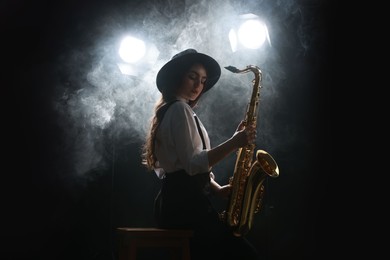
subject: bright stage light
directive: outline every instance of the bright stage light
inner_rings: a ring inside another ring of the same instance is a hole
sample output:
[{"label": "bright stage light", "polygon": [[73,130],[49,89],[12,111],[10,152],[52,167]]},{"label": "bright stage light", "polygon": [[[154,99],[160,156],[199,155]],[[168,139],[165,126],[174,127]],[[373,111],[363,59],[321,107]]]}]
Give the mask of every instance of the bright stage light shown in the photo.
[{"label": "bright stage light", "polygon": [[250,49],[256,49],[260,47],[264,42],[266,38],[266,31],[263,24],[256,20],[249,20],[247,21],[241,25],[238,31],[238,37],[242,45]]},{"label": "bright stage light", "polygon": [[155,63],[159,55],[159,51],[154,44],[148,43],[141,40],[132,36],[126,36],[122,41],[119,48],[118,53],[122,61],[117,63],[118,66],[122,74],[134,76],[138,76],[145,71],[149,70],[149,66],[153,66]]},{"label": "bright stage light", "polygon": [[141,40],[131,36],[126,36],[122,41],[120,45],[119,51],[119,55],[122,59],[124,61],[129,63],[133,63],[139,61],[145,54],[146,50],[145,43]]},{"label": "bright stage light", "polygon": [[259,18],[259,17],[253,14],[244,14],[246,15],[241,15],[238,23],[235,27],[230,30],[229,35],[229,39],[232,51],[235,52],[240,49],[246,48],[249,49],[259,49],[267,39],[270,44],[268,31],[266,26]]}]

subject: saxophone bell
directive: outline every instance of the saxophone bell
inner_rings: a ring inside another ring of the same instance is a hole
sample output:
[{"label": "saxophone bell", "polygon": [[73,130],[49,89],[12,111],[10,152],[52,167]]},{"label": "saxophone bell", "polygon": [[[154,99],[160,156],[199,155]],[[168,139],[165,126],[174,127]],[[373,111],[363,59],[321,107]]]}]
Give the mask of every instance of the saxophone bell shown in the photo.
[{"label": "saxophone bell", "polygon": [[256,161],[259,162],[261,169],[269,176],[274,178],[279,176],[279,169],[277,164],[273,157],[267,152],[263,150],[257,150],[256,157]]}]

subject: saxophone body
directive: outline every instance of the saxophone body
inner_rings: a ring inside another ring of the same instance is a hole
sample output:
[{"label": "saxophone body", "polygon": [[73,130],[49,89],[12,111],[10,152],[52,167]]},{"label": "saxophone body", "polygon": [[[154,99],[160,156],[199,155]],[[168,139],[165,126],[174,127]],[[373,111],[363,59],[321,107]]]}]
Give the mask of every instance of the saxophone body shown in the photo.
[{"label": "saxophone body", "polygon": [[[255,155],[255,144],[250,144],[237,150],[237,157],[233,174],[229,181],[232,187],[232,191],[228,201],[227,209],[221,213],[221,218],[226,224],[232,228],[235,236],[243,236],[249,232],[252,226],[255,214],[261,209],[264,192],[264,180],[268,177],[279,177],[279,171],[278,165],[270,154],[263,150],[257,150]],[[249,65],[244,69],[240,70],[231,66],[225,68],[235,73],[244,73],[253,72],[255,76],[253,80],[253,91],[247,109],[244,121],[245,125],[253,124],[257,125],[258,109],[259,105],[262,74],[260,69],[257,66]]]}]

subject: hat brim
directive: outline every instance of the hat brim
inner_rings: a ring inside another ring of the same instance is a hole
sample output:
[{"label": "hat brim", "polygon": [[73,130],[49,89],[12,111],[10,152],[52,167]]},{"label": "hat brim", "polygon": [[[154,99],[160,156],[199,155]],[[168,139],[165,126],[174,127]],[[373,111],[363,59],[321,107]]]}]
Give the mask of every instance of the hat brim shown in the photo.
[{"label": "hat brim", "polygon": [[177,77],[180,77],[183,72],[182,69],[190,65],[198,62],[204,65],[207,73],[207,77],[206,84],[204,88],[203,93],[209,90],[216,84],[220,77],[221,73],[221,69],[217,61],[213,58],[205,54],[201,53],[189,53],[171,60],[164,65],[157,74],[156,81],[157,88],[161,93],[166,88],[171,87],[177,81]]}]

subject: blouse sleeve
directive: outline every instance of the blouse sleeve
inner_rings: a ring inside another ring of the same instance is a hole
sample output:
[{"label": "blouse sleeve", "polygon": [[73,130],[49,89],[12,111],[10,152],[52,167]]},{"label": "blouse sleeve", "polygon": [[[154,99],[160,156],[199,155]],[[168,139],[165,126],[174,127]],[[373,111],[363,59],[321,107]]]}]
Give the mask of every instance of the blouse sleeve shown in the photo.
[{"label": "blouse sleeve", "polygon": [[172,117],[171,128],[171,136],[173,136],[173,140],[178,158],[181,164],[189,175],[193,175],[210,171],[207,153],[207,150],[204,150],[202,140],[199,134],[195,119],[193,110],[186,104],[182,102],[177,102],[172,108],[170,112],[174,113],[175,117]]}]

